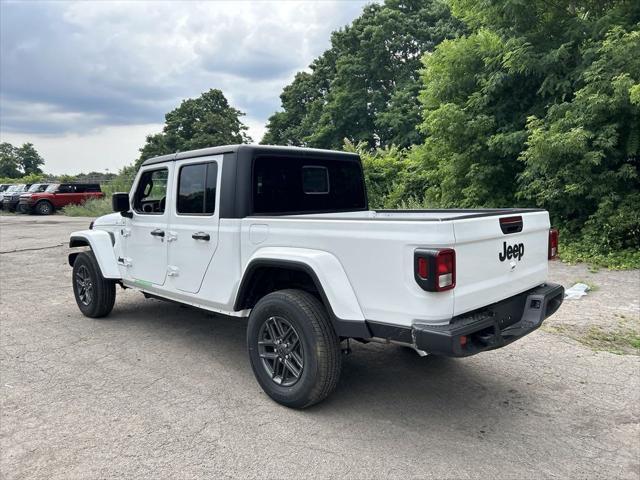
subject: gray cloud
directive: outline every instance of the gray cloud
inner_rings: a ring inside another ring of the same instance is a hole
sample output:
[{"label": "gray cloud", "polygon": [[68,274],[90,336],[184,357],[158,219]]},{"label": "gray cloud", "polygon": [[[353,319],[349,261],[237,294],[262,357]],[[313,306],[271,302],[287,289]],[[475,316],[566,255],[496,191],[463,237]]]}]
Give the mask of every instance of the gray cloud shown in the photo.
[{"label": "gray cloud", "polygon": [[246,112],[249,118],[263,122],[279,107],[279,92],[293,77],[294,72],[304,68],[329,45],[329,33],[357,16],[365,2],[360,0],[349,2],[179,2],[93,2],[71,3],[47,2],[0,2],[0,103],[0,129],[5,132],[40,133],[81,133],[108,126],[161,123],[165,113],[185,98],[195,96],[210,88],[220,88],[236,107]]}]

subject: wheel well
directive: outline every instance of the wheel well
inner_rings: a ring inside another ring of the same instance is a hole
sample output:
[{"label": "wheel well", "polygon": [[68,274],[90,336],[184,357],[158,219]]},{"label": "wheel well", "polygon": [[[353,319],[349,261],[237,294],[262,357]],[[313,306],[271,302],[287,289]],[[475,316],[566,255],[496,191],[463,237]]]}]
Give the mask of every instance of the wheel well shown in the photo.
[{"label": "wheel well", "polygon": [[70,237],[69,246],[71,248],[85,246],[90,246],[90,245],[89,241],[85,238],[77,236]]},{"label": "wheel well", "polygon": [[274,291],[291,288],[303,290],[315,296],[323,303],[329,314],[333,316],[332,311],[319,282],[309,267],[296,264],[288,265],[264,265],[250,266],[247,270],[240,286],[234,307],[235,311],[253,308],[260,298]]},{"label": "wheel well", "polygon": [[[72,237],[69,242],[69,248],[80,247],[90,247],[88,240],[82,237]],[[80,252],[71,252],[68,257],[68,261],[69,265],[73,267],[76,258]]]}]

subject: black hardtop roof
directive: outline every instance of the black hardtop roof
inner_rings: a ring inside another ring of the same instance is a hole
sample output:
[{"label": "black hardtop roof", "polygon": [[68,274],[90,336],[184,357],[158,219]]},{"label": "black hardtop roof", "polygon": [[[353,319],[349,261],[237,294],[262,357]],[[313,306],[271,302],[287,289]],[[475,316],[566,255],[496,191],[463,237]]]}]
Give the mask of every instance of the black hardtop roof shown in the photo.
[{"label": "black hardtop roof", "polygon": [[275,146],[248,144],[238,144],[212,147],[189,151],[175,153],[152,158],[145,160],[142,165],[147,165],[198,157],[240,152],[240,151],[248,153],[282,155],[295,155],[303,157],[335,157],[339,155],[343,158],[351,158],[355,160],[359,158],[357,154],[347,152],[303,147],[281,146]]},{"label": "black hardtop roof", "polygon": [[96,182],[92,183],[78,182],[51,182],[50,184],[68,185],[79,186],[100,186],[100,184]]}]

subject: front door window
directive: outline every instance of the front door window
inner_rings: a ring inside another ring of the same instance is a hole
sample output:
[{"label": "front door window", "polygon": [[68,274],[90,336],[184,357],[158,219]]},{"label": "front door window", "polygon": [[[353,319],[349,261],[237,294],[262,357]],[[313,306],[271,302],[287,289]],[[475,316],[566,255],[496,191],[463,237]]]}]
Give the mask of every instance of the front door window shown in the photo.
[{"label": "front door window", "polygon": [[134,211],[140,214],[154,214],[159,215],[163,214],[166,207],[166,198],[168,171],[165,167],[162,169],[145,171],[142,175],[138,184],[134,197]]}]

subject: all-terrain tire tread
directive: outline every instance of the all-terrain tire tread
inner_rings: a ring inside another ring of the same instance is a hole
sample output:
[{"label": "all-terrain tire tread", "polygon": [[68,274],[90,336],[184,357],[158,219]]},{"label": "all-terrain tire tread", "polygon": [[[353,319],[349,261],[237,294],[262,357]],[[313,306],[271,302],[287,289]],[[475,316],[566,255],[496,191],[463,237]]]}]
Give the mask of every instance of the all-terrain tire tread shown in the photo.
[{"label": "all-terrain tire tread", "polygon": [[314,388],[310,394],[307,402],[300,408],[305,408],[320,402],[336,389],[340,376],[342,359],[339,341],[325,308],[318,299],[311,294],[302,290],[289,289],[275,292],[283,296],[285,300],[297,305],[305,313],[313,328],[316,336],[321,339],[317,348],[320,377]]},{"label": "all-terrain tire tread", "polygon": [[[87,251],[79,254],[75,259],[74,266],[79,260],[88,262],[92,270],[95,274],[95,282],[94,291],[96,292],[95,305],[91,311],[82,311],[84,315],[93,318],[99,318],[108,315],[112,310],[114,306],[116,293],[115,284],[114,280],[105,279],[102,275],[101,271],[93,252]],[[75,269],[73,270],[74,278],[71,280],[75,282]]]}]

